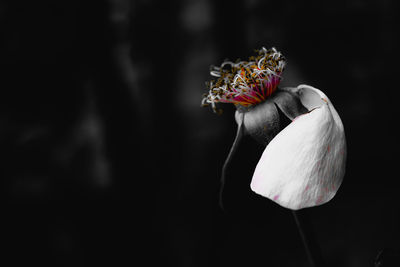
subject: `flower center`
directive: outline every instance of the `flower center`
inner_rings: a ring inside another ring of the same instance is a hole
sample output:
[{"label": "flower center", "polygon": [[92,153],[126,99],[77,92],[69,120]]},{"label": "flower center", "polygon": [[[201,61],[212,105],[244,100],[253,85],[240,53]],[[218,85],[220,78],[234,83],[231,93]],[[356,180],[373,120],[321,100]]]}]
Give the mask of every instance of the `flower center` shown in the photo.
[{"label": "flower center", "polygon": [[209,91],[204,97],[202,103],[204,105],[210,104],[215,112],[216,110],[216,103],[231,103],[245,107],[257,104],[264,101],[268,97],[275,91],[280,81],[283,70],[286,64],[285,59],[275,48],[269,49],[261,48],[258,52],[258,56],[251,56],[248,61],[239,61],[235,63],[228,61],[223,62],[220,67],[213,66],[210,72],[211,76],[216,77],[216,80],[212,80],[207,84]]}]

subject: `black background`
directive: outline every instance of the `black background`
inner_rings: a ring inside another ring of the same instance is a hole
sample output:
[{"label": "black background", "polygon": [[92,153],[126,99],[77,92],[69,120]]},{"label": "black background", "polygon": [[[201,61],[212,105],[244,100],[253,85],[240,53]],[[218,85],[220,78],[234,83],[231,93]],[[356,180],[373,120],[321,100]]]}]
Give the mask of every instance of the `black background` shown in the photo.
[{"label": "black background", "polygon": [[235,136],[234,106],[224,105],[224,113],[219,116],[200,106],[210,65],[219,64],[225,59],[247,58],[255,49],[275,47],[288,58],[282,86],[291,86],[306,83],[321,89],[328,95],[340,114],[346,130],[348,157],[345,180],[336,197],[326,205],[304,210],[299,213],[310,228],[327,266],[373,266],[376,255],[385,247],[390,253],[383,266],[400,266],[396,254],[399,249],[398,166],[398,75],[398,29],[395,22],[397,1],[267,1],[255,0],[213,1],[209,0],[167,1],[156,0],[24,1],[0,2],[1,47],[0,52],[0,138],[2,205],[2,266],[297,266],[307,266],[307,258],[291,212],[251,192],[249,185],[252,173],[263,150],[252,139],[244,138],[228,173],[225,198],[225,213],[218,208],[219,179],[222,165]]}]

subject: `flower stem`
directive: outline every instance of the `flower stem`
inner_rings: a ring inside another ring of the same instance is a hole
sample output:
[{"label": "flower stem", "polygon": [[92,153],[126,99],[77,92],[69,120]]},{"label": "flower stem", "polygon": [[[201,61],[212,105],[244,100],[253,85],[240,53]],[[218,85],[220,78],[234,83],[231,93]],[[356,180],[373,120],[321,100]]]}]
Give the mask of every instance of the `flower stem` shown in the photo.
[{"label": "flower stem", "polygon": [[219,201],[219,205],[222,210],[224,210],[223,197],[223,193],[225,185],[226,177],[226,172],[230,162],[232,158],[236,151],[240,141],[243,135],[243,123],[244,113],[240,113],[241,118],[238,121],[238,126],[235,138],[229,153],[226,159],[222,168],[221,178],[220,182]]},{"label": "flower stem", "polygon": [[310,234],[310,231],[306,231],[304,227],[304,222],[300,219],[298,215],[298,211],[292,211],[293,216],[295,221],[305,249],[310,265],[310,266],[315,267],[322,266],[322,257],[320,251],[320,250],[317,244]]}]

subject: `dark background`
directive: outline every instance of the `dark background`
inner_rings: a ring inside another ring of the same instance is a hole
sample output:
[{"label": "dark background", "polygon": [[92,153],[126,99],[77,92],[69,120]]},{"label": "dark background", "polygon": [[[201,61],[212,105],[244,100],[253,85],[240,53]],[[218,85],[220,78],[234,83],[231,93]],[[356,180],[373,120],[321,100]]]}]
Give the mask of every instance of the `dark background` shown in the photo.
[{"label": "dark background", "polygon": [[226,104],[221,117],[200,106],[210,65],[219,64],[225,59],[247,58],[257,48],[274,46],[288,58],[282,86],[291,86],[306,83],[321,89],[329,96],[341,116],[345,127],[348,146],[348,158],[345,180],[335,199],[325,205],[299,212],[313,235],[327,266],[374,266],[374,259],[381,250],[386,248],[386,266],[400,266],[396,253],[399,249],[398,166],[398,86],[398,29],[395,22],[397,1],[267,1],[255,0],[213,1],[209,0],[167,1],[158,0],[26,1],[0,1],[1,46],[0,51],[0,143],[2,194],[2,266],[171,266],[175,267],[232,266],[307,266],[307,258],[290,211],[254,194],[249,187],[251,176],[262,150],[252,139],[244,138],[228,173],[225,195],[225,213],[218,208],[219,179],[222,165],[235,136],[234,107]]}]

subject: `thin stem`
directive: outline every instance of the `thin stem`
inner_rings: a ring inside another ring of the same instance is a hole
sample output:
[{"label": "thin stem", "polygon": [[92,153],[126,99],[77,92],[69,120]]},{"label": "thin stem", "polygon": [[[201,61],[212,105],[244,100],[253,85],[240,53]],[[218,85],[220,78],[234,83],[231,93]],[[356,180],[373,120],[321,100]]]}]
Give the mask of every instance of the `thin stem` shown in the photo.
[{"label": "thin stem", "polygon": [[304,228],[304,226],[301,220],[299,219],[297,211],[292,211],[293,216],[295,221],[302,240],[304,247],[306,251],[309,262],[310,262],[310,266],[315,267],[321,266],[322,262],[322,258],[320,254],[319,249],[315,242],[310,242],[312,241],[316,241],[311,239],[310,234],[307,238],[307,233]]},{"label": "thin stem", "polygon": [[232,158],[236,151],[240,141],[243,135],[243,125],[244,113],[240,113],[241,118],[238,121],[238,126],[236,136],[233,143],[229,153],[226,159],[222,168],[221,180],[220,181],[219,201],[219,205],[222,210],[224,209],[223,200],[223,193],[225,185],[226,179],[226,172],[230,162]]}]

